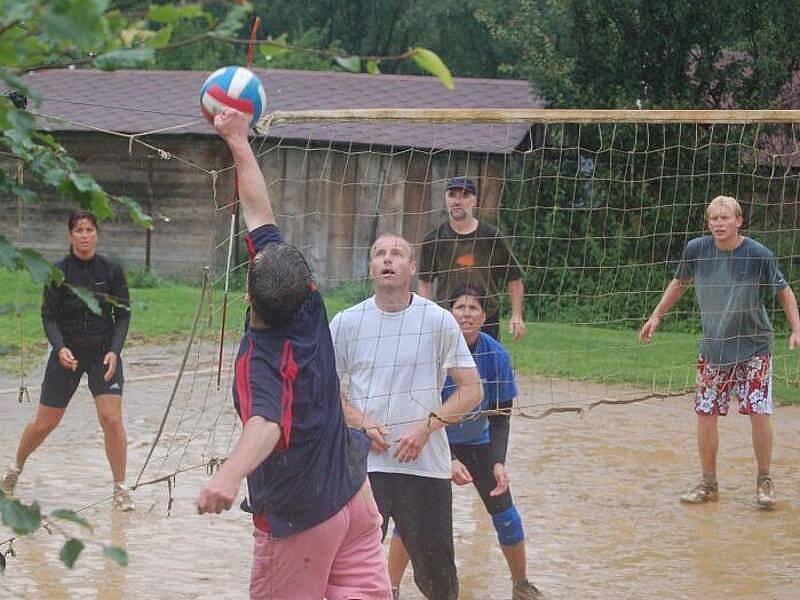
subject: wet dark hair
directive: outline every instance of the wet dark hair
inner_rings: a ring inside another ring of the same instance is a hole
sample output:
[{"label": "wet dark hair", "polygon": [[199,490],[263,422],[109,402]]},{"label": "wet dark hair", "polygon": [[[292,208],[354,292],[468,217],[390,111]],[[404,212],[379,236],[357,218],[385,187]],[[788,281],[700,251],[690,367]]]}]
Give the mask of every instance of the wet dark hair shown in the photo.
[{"label": "wet dark hair", "polygon": [[86,211],[75,211],[70,214],[68,221],[68,229],[71,233],[80,220],[87,220],[91,222],[95,229],[98,229],[98,225],[96,217],[93,213]]},{"label": "wet dark hair", "polygon": [[470,284],[461,284],[454,288],[449,300],[449,307],[451,310],[453,306],[458,298],[466,295],[476,299],[484,312],[486,307],[485,305],[487,299],[485,290],[481,286]]},{"label": "wet dark hair", "polygon": [[248,291],[252,308],[266,326],[273,327],[284,325],[291,321],[316,287],[313,276],[301,252],[294,246],[282,243],[269,243],[256,256],[250,268],[248,279]]}]

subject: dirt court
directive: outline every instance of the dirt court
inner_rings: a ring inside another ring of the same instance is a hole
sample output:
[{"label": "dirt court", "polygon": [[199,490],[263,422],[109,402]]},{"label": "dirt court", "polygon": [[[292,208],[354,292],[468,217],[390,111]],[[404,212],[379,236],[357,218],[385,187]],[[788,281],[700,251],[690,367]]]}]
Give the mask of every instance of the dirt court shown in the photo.
[{"label": "dirt court", "polygon": [[[603,405],[582,414],[557,413],[540,420],[513,419],[508,465],[512,490],[528,533],[529,574],[548,598],[796,598],[800,578],[800,408],[778,408],[775,418],[776,442],[773,471],[779,502],[776,510],[764,513],[754,506],[755,470],[747,418],[734,414],[721,421],[720,475],[721,501],[698,507],[681,507],[676,498],[698,475],[691,399],[684,397],[617,406]],[[123,546],[131,557],[126,569],[102,557],[100,545],[88,543],[74,570],[67,570],[57,559],[63,537],[43,531],[15,543],[16,557],[9,556],[6,574],[0,578],[0,597],[41,599],[246,598],[251,550],[251,526],[247,515],[236,509],[220,516],[197,516],[192,503],[207,475],[204,469],[191,469],[174,477],[172,510],[168,517],[169,489],[165,481],[136,491],[137,511],[130,514],[115,514],[106,500],[112,487],[100,431],[86,387],[80,388],[61,425],[29,462],[17,490],[22,499],[37,498],[45,510],[96,505],[83,512],[96,529],[87,539]],[[198,357],[214,355],[209,346],[194,349],[161,440],[143,477],[145,481],[226,453],[237,434],[226,371],[221,391],[217,392],[214,371]],[[161,418],[175,378],[157,376],[177,372],[183,349],[140,346],[125,351],[125,402],[129,439],[129,479],[136,479]],[[510,598],[510,581],[488,517],[472,488],[457,488],[453,496],[456,551],[463,600]],[[521,378],[521,404],[583,406],[599,398],[625,399],[641,395],[641,391],[562,381]],[[33,402],[18,404],[14,393],[0,394],[0,463],[8,463],[22,428],[34,413],[39,390],[32,390]],[[403,598],[419,598],[409,572],[404,583]],[[0,391],[18,386],[18,378],[0,375]],[[28,377],[31,386],[40,384],[39,370]],[[0,541],[12,536],[7,528],[1,527]]]}]

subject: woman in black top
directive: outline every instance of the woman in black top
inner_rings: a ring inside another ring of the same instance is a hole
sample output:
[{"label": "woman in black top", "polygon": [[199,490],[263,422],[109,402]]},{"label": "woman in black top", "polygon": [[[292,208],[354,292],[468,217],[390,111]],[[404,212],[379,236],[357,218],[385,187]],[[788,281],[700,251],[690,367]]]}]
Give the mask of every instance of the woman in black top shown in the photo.
[{"label": "woman in black top", "polygon": [[[122,417],[122,391],[124,380],[121,353],[129,326],[129,295],[124,275],[119,265],[96,252],[98,237],[97,221],[93,213],[75,212],[68,220],[70,253],[56,265],[64,274],[64,283],[45,287],[42,308],[43,327],[52,348],[45,371],[38,411],[33,421],[26,426],[19,444],[15,461],[3,475],[0,486],[7,495],[13,493],[19,474],[27,459],[58,424],[83,375],[87,374],[90,391],[95,399],[98,418],[104,432],[106,452],[114,479],[114,506],[121,510],[133,510],[133,504],[130,492],[125,486],[127,439]],[[102,309],[98,316],[73,292],[73,288],[82,288],[93,294]]]}]

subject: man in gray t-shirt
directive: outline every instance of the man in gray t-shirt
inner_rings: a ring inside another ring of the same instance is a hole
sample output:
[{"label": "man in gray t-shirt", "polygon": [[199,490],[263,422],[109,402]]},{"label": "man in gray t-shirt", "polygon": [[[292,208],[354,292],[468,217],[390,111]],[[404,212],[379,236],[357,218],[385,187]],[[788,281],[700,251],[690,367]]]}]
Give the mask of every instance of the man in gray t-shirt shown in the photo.
[{"label": "man in gray t-shirt", "polygon": [[639,338],[648,343],[660,325],[661,319],[694,282],[701,315],[703,336],[700,342],[695,407],[698,419],[698,446],[702,471],[702,481],[680,498],[682,502],[693,504],[717,500],[716,461],[718,445],[717,416],[727,414],[731,393],[735,392],[739,403],[739,412],[750,416],[753,433],[753,445],[758,467],[757,500],[762,507],[771,508],[775,503],[772,480],[769,474],[773,442],[772,423],[772,359],[771,350],[773,331],[763,301],[765,294],[777,296],[791,327],[789,349],[800,347],[800,317],[795,296],[782,274],[771,251],[761,244],[739,234],[743,221],[741,206],[733,197],[718,196],[708,204],[706,215],[711,235],[689,240],[675,275],[652,314],[640,331]]}]

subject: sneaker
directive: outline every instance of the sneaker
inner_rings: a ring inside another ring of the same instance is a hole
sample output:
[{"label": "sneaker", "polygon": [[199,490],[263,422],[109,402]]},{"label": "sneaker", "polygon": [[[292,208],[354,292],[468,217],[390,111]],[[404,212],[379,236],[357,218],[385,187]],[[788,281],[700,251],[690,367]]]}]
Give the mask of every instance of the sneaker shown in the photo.
[{"label": "sneaker", "polygon": [[534,600],[542,598],[544,597],[536,587],[526,579],[525,580],[514,582],[512,590],[512,600]]},{"label": "sneaker", "polygon": [[119,511],[124,512],[134,511],[135,507],[131,491],[123,485],[115,484],[114,487],[112,502],[112,507]]},{"label": "sneaker", "polygon": [[0,490],[7,496],[12,497],[14,493],[14,490],[18,480],[19,475],[22,471],[20,469],[14,466],[9,466],[0,480]]},{"label": "sneaker", "polygon": [[719,497],[718,486],[716,483],[712,484],[706,482],[706,481],[702,481],[680,497],[680,502],[691,504],[699,504],[711,501],[718,501]]},{"label": "sneaker", "polygon": [[774,488],[772,480],[768,474],[764,476],[760,476],[757,481],[757,501],[758,505],[764,508],[771,508],[775,506]]},{"label": "sneaker", "polygon": [[392,587],[392,592],[393,600],[400,600],[400,588],[398,587]]}]

